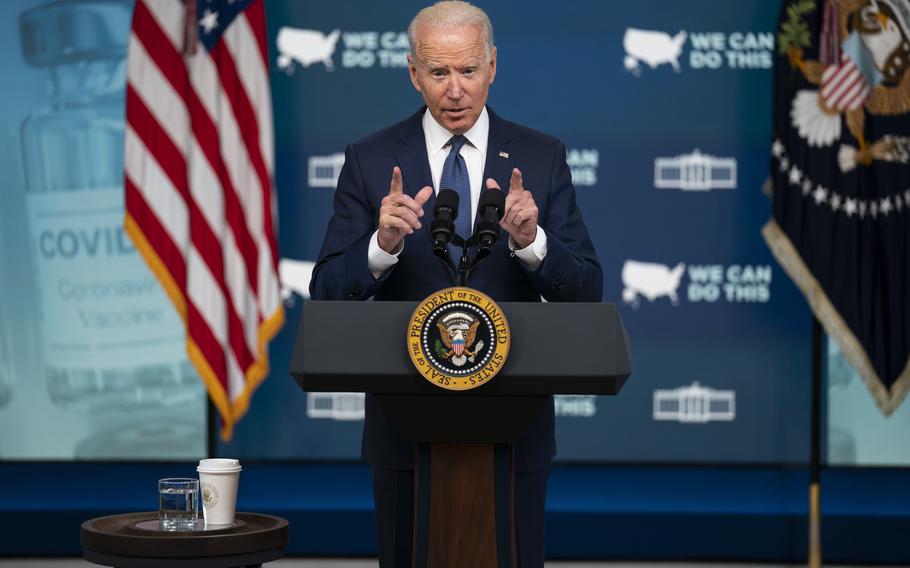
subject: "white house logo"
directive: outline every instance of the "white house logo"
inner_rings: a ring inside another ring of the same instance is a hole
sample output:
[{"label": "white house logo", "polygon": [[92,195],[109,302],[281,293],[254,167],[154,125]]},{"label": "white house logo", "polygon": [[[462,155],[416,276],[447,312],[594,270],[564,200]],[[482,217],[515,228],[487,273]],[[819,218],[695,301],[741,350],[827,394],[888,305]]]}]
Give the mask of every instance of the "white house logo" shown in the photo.
[{"label": "white house logo", "polygon": [[279,262],[279,277],[281,284],[281,296],[287,306],[291,307],[296,303],[295,294],[305,300],[310,298],[309,290],[309,286],[315,264],[313,261],[301,260],[297,260],[282,258]]},{"label": "white house logo", "polygon": [[[693,32],[679,31],[672,35],[668,32],[631,28],[626,29],[623,39],[623,46],[625,51],[624,68],[637,77],[642,74],[643,65],[652,70],[668,65],[678,74],[686,62],[690,69],[771,69],[774,55],[774,32]],[[688,58],[684,56],[684,47],[689,44]]]},{"label": "white house logo", "polygon": [[576,187],[587,186],[594,186],[597,182],[597,171],[599,164],[599,153],[597,149],[569,149],[567,152],[567,163],[571,170],[572,182]]},{"label": "white house logo", "polygon": [[313,419],[329,419],[339,421],[350,421],[363,420],[365,412],[365,395],[361,393],[307,393],[307,417]]},{"label": "white house logo", "polygon": [[316,30],[294,28],[285,26],[279,29],[276,39],[276,44],[279,54],[277,60],[278,68],[289,74],[294,73],[295,63],[305,68],[321,63],[327,71],[333,71],[336,67],[334,57],[339,40],[341,41],[340,68],[407,68],[407,55],[409,46],[406,32],[394,31],[343,31],[336,29],[329,33]]},{"label": "white house logo", "polygon": [[650,304],[666,297],[674,307],[680,303],[680,289],[684,275],[688,277],[688,285],[684,288],[686,300],[691,303],[766,303],[770,301],[770,290],[772,279],[772,267],[768,265],[687,265],[681,262],[672,267],[664,264],[627,259],[623,266],[621,276],[623,285],[622,298],[625,303],[634,309],[640,308],[640,298],[645,298]]},{"label": "white house logo", "polygon": [[683,423],[706,423],[716,421],[734,421],[736,416],[735,401],[736,395],[734,390],[719,390],[702,386],[696,381],[691,385],[678,388],[665,390],[661,389],[655,390],[653,394],[653,420],[658,421],[673,421]]},{"label": "white house logo", "polygon": [[720,158],[715,156],[703,154],[696,148],[692,153],[679,155],[674,157],[660,157],[655,160],[654,167],[654,184],[656,188],[665,189],[677,189],[685,191],[707,191],[715,189],[735,189],[737,185],[737,161],[733,158]]},{"label": "white house logo", "polygon": [[308,186],[315,188],[335,188],[343,166],[345,159],[344,153],[336,153],[326,156],[310,156],[308,159]]}]

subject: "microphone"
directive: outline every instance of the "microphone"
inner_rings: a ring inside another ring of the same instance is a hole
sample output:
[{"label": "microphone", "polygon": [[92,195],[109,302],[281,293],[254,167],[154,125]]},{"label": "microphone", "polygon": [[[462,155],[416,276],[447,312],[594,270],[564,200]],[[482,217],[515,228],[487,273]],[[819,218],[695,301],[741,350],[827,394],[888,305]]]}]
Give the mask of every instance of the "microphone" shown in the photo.
[{"label": "microphone", "polygon": [[499,238],[500,232],[500,221],[504,212],[505,197],[503,192],[498,189],[487,189],[482,195],[479,203],[480,219],[477,224],[475,239],[478,244],[479,249],[489,251]]},{"label": "microphone", "polygon": [[442,189],[437,196],[433,213],[434,217],[430,227],[430,232],[433,243],[433,249],[437,254],[448,253],[448,245],[455,234],[454,221],[458,214],[459,196],[453,189]]}]

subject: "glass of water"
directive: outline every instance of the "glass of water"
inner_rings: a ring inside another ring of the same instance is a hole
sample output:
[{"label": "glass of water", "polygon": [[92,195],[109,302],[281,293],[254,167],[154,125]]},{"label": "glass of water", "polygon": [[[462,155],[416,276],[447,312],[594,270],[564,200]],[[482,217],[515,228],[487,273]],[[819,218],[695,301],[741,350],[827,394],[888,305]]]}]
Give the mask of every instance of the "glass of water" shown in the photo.
[{"label": "glass of water", "polygon": [[196,529],[198,514],[199,480],[192,478],[165,478],[158,481],[159,493],[159,504],[158,517],[160,529],[170,531],[191,531]]}]

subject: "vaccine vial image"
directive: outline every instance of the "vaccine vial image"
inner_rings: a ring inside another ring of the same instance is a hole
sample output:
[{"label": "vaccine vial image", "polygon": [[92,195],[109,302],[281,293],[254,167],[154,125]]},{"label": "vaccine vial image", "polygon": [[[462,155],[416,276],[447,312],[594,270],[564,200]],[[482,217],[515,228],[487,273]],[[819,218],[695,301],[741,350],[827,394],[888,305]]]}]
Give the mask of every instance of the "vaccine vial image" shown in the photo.
[{"label": "vaccine vial image", "polygon": [[193,408],[204,407],[201,382],[186,357],[183,326],[179,316],[124,229],[123,164],[126,47],[130,28],[131,2],[77,1],[49,3],[22,13],[19,20],[23,55],[27,65],[46,71],[49,101],[31,113],[22,125],[22,151],[26,181],[27,222],[38,299],[43,367],[49,396],[56,406],[90,413],[173,406],[195,401]]}]

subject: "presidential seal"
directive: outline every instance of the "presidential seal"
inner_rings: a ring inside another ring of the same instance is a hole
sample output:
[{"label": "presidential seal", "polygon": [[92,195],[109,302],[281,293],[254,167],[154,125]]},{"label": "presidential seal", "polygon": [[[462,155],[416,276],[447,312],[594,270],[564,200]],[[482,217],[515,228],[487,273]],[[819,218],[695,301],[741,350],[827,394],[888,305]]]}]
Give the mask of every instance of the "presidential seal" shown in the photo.
[{"label": "presidential seal", "polygon": [[510,335],[508,323],[502,311],[493,300],[484,294],[471,288],[453,287],[436,292],[424,299],[413,312],[407,332],[408,353],[414,365],[422,376],[437,386],[451,390],[468,390],[486,383],[500,371],[506,359],[510,343]]}]

